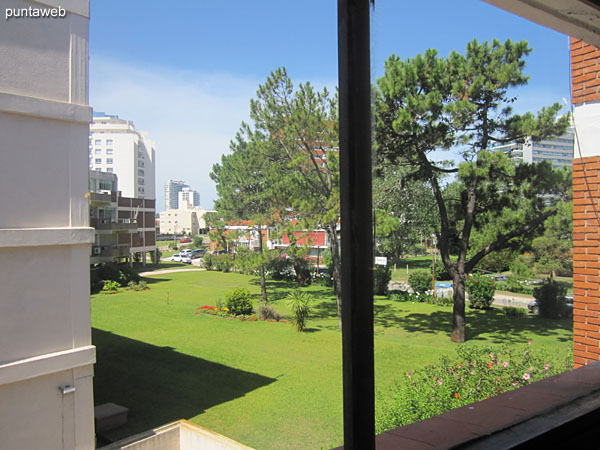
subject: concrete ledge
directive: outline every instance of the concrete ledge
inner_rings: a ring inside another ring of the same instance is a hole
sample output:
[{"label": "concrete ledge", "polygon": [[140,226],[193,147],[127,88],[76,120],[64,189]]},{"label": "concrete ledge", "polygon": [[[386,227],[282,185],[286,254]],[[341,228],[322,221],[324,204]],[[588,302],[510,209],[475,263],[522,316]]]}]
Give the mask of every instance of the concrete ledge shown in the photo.
[{"label": "concrete ledge", "polygon": [[94,229],[87,227],[81,227],[79,228],[34,228],[12,229],[0,229],[0,248],[21,247],[53,246],[60,245],[74,245],[91,244],[94,239]]},{"label": "concrete ledge", "polygon": [[0,92],[0,112],[16,114],[47,119],[58,120],[83,124],[87,124],[91,122],[92,118],[92,108],[88,106],[36,98],[2,92]]},{"label": "concrete ledge", "polygon": [[95,363],[95,346],[89,346],[81,347],[19,360],[10,362],[0,363],[0,385],[4,385],[28,379],[72,369],[78,367],[91,365]]}]

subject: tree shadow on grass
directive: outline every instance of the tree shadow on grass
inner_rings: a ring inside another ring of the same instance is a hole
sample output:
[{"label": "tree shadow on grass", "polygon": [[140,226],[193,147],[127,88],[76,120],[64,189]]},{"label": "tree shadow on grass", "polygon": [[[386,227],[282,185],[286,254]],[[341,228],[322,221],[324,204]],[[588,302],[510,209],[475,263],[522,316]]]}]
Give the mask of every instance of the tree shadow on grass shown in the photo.
[{"label": "tree shadow on grass", "polygon": [[[552,336],[562,332],[572,330],[572,321],[567,319],[561,320],[544,319],[537,317],[513,317],[504,315],[501,311],[494,309],[484,311],[471,311],[467,313],[467,327],[466,334],[468,340],[486,340],[497,344],[506,343],[517,343],[523,341],[524,336]],[[450,336],[452,315],[451,309],[437,310],[430,313],[413,313],[400,317],[390,312],[381,311],[375,318],[375,325],[386,327],[396,326],[404,329],[409,332],[434,333],[443,332]],[[567,336],[562,336],[557,339],[563,342],[571,339]]]},{"label": "tree shadow on grass", "polygon": [[94,328],[92,332],[92,342],[96,346],[97,356],[94,372],[94,400],[96,405],[112,402],[129,408],[128,421],[126,426],[107,432],[107,436],[113,441],[180,419],[189,419],[216,405],[241,397],[249,392],[272,383],[275,379],[233,368],[199,358],[180,353],[169,347],[159,347]]}]

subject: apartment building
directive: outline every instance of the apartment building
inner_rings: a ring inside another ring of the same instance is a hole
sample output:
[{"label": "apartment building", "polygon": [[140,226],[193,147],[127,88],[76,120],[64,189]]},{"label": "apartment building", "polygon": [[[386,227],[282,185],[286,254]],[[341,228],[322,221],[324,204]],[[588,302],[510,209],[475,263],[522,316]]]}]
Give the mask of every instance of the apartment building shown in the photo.
[{"label": "apartment building", "polygon": [[570,128],[564,135],[553,139],[547,139],[539,141],[533,141],[530,136],[522,143],[513,142],[496,146],[491,149],[493,151],[502,151],[512,160],[516,162],[536,163],[543,161],[550,161],[555,169],[565,166],[572,167],[572,161],[574,153],[574,144],[575,140],[574,133],[574,129]]},{"label": "apartment building", "polygon": [[119,186],[123,196],[135,198],[155,199],[155,143],[149,137],[147,132],[136,130],[133,121],[121,119],[115,115],[111,115],[101,112],[94,112],[93,121],[90,125],[89,142],[89,169],[116,174],[119,179]]},{"label": "apartment building", "polygon": [[88,104],[88,64],[89,2],[85,0],[62,2],[54,0],[27,1],[13,0],[2,5],[31,10],[63,7],[66,16],[59,18],[45,17],[2,21],[0,28],[0,134],[2,141],[0,155],[0,268],[0,432],[0,449],[91,449],[95,448],[92,379],[96,348],[91,345],[89,259],[93,230],[89,225],[87,157],[84,150],[87,145],[92,111]]},{"label": "apartment building", "polygon": [[173,210],[178,209],[179,205],[179,198],[178,194],[185,188],[190,188],[190,186],[183,181],[173,180],[169,179],[164,188],[165,206],[165,210]]},{"label": "apartment building", "polygon": [[192,207],[200,207],[200,196],[198,192],[193,189],[189,187],[185,187],[180,191],[178,193],[178,208],[181,208],[184,203],[185,202],[189,203]]}]

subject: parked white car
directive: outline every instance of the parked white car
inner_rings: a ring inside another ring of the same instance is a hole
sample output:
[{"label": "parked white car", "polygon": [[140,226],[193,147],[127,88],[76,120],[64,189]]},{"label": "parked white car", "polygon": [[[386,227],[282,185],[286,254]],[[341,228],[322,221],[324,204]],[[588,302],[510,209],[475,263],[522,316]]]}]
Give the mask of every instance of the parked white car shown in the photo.
[{"label": "parked white car", "polygon": [[175,254],[171,256],[171,261],[174,262],[182,262],[182,256],[179,254]]}]

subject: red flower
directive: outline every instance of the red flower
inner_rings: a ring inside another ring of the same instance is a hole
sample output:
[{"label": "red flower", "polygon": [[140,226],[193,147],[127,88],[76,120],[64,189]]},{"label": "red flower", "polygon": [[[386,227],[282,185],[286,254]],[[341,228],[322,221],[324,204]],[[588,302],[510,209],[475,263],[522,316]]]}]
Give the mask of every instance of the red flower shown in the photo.
[{"label": "red flower", "polygon": [[455,398],[460,398],[461,397],[459,393],[456,393],[454,394]]},{"label": "red flower", "polygon": [[488,369],[492,369],[492,362],[488,362]]}]

